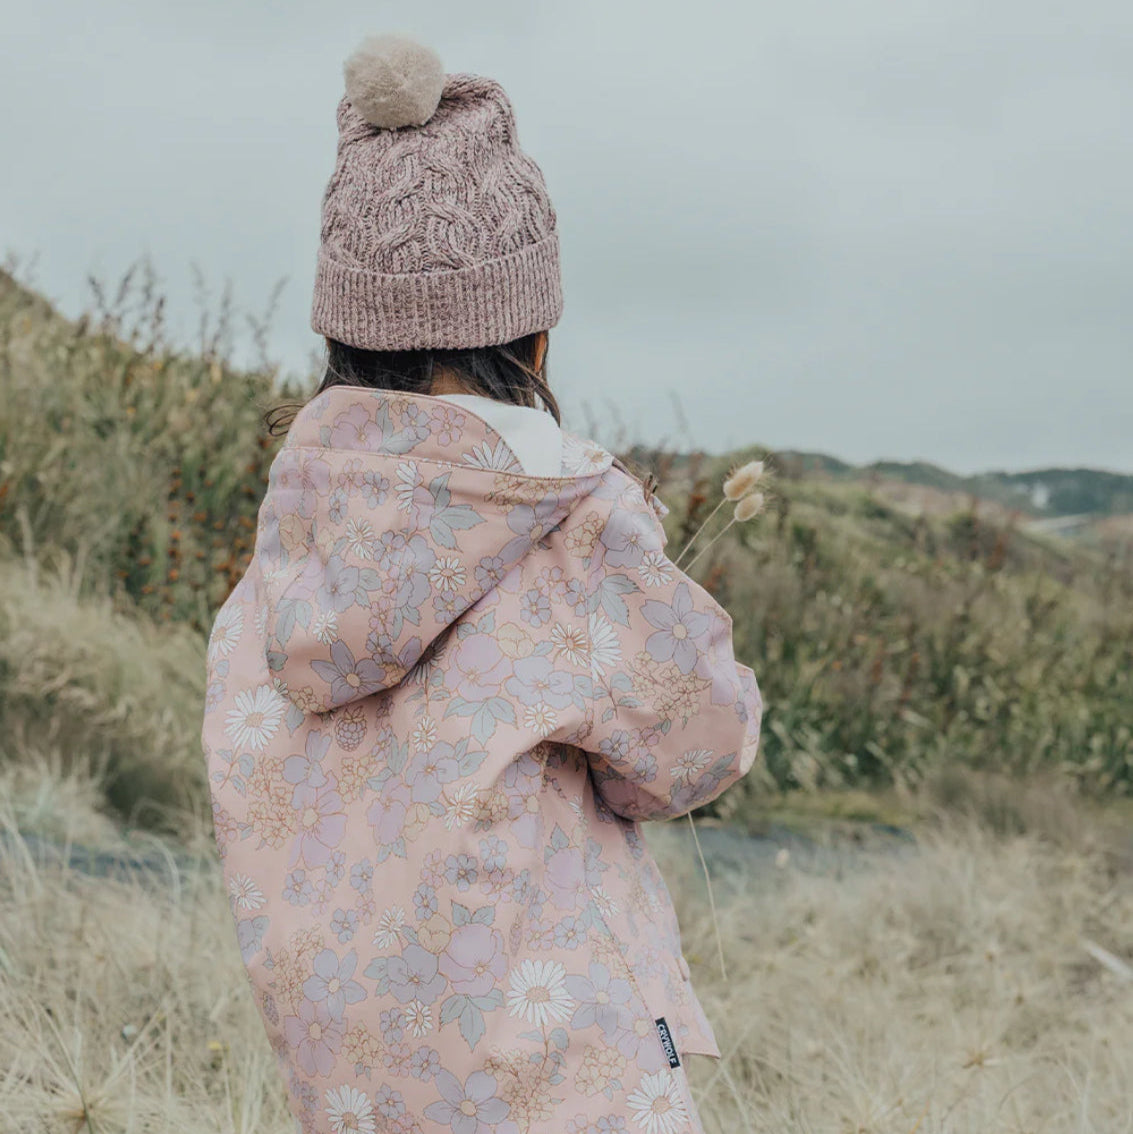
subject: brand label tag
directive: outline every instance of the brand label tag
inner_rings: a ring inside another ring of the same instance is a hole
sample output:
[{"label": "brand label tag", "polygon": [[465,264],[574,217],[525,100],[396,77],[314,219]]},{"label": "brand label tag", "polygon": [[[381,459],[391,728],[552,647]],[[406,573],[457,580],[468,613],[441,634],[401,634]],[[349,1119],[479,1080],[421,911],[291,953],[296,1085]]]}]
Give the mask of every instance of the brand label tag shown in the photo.
[{"label": "brand label tag", "polygon": [[680,1066],[680,1061],[666,1020],[662,1017],[655,1020],[661,1042],[665,1053],[668,1058],[670,1068],[676,1068]]}]

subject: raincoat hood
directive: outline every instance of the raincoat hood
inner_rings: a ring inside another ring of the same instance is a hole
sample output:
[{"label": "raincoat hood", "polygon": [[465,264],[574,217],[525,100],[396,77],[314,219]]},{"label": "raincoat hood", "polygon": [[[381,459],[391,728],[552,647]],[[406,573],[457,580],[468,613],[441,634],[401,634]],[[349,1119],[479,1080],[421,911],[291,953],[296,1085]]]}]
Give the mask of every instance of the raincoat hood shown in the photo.
[{"label": "raincoat hood", "polygon": [[335,386],[315,397],[300,410],[273,464],[260,517],[256,552],[261,590],[257,598],[264,625],[267,666],[293,704],[306,712],[325,712],[395,686],[466,610],[490,592],[592,493],[614,460],[605,448],[565,433],[560,476],[529,477],[496,429],[469,410],[432,397]]}]

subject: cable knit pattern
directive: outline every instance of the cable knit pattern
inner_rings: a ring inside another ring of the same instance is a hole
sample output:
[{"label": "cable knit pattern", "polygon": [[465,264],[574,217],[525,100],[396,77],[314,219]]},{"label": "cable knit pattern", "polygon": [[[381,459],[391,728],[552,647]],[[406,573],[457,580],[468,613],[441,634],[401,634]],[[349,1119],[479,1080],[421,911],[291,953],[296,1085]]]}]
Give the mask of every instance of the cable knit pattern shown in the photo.
[{"label": "cable knit pattern", "polygon": [[513,109],[506,93],[496,80],[471,74],[448,74],[437,110],[423,125],[387,130],[371,126],[345,97],[338,106],[339,140],[335,170],[324,195],[312,323],[316,332],[365,349],[456,348],[499,344],[554,325],[561,316],[562,301],[556,216],[539,166],[519,148]]}]

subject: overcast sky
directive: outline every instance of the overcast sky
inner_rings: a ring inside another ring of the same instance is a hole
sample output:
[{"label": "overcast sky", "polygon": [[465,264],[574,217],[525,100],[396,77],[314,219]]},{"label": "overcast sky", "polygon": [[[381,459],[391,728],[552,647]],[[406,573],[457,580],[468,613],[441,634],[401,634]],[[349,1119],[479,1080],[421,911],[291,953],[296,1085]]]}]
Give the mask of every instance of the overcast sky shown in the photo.
[{"label": "overcast sky", "polygon": [[1,249],[36,258],[35,282],[70,314],[82,307],[87,273],[113,278],[142,253],[153,258],[178,322],[194,323],[192,264],[218,289],[230,279],[240,306],[261,310],[275,282],[287,277],[270,342],[284,365],[304,372],[318,341],[308,327],[320,197],[332,165],[342,60],[367,33],[400,30],[435,46],[446,68],[499,78],[515,105],[521,145],[542,167],[560,222],[565,312],[551,339],[551,375],[576,426],[584,402],[600,417],[612,401],[642,440],[680,437],[672,395],[682,402],[691,442],[717,449],[750,442],[827,451],[853,460],[925,458],[963,471],[1075,463],[1133,472],[1133,7],[1128,0],[816,0],[671,3],[666,0],[492,0],[398,4],[341,2],[42,0],[8,7],[0,45]]}]

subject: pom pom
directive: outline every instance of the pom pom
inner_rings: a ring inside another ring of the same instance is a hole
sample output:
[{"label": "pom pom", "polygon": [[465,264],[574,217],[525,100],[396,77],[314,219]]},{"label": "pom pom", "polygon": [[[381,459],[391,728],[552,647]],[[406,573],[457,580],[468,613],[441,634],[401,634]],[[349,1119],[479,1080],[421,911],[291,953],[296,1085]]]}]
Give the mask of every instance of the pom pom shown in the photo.
[{"label": "pom pom", "polygon": [[357,112],[371,125],[387,129],[422,125],[433,115],[439,103],[446,76],[440,58],[434,50],[401,35],[384,34],[366,39],[344,64],[346,97]]}]

